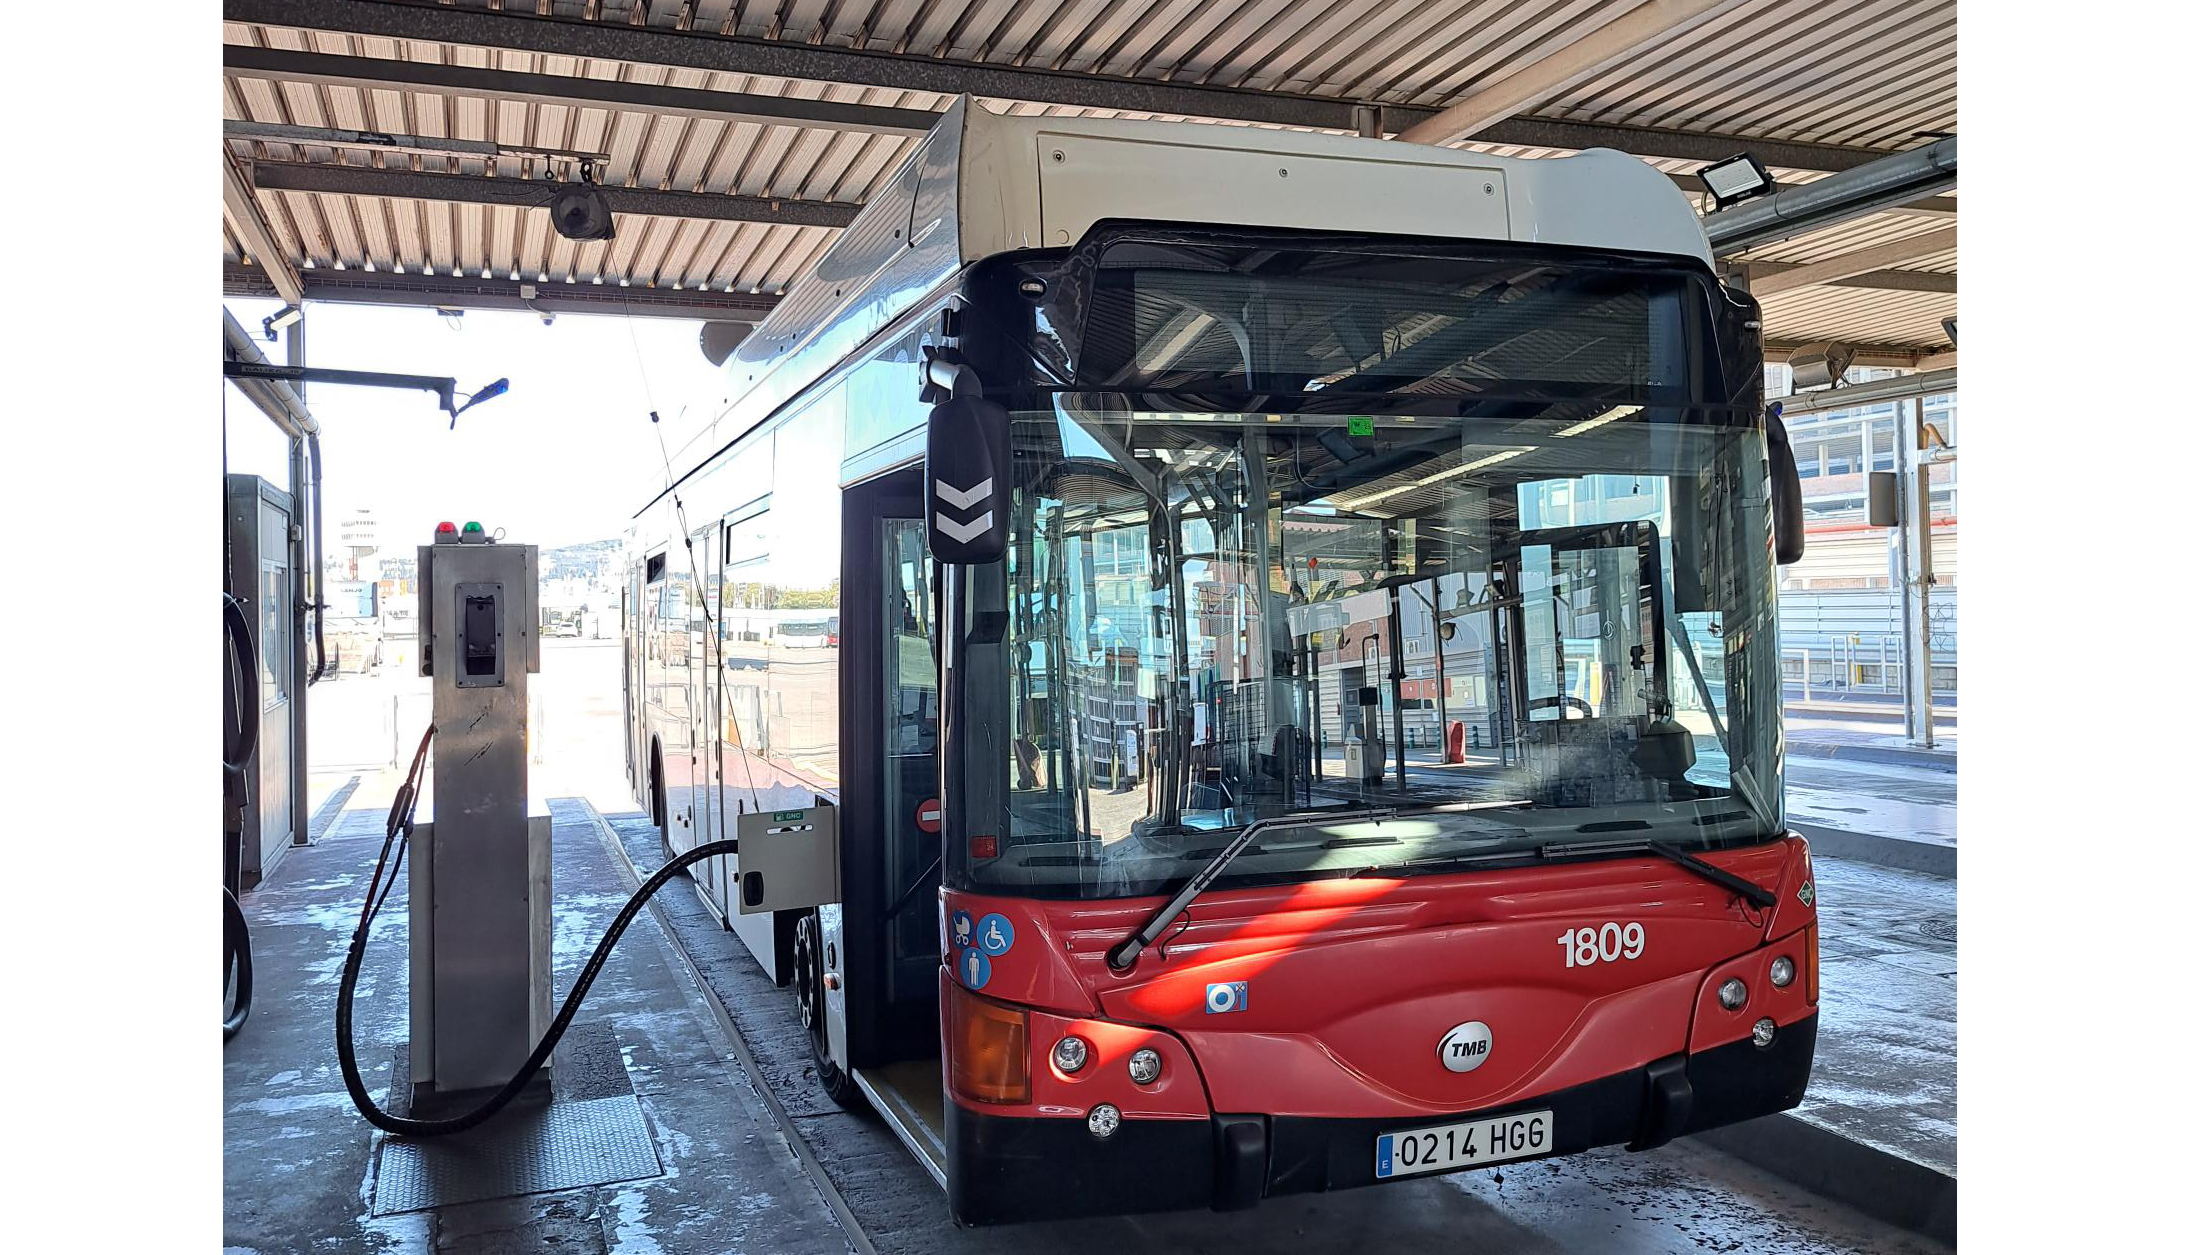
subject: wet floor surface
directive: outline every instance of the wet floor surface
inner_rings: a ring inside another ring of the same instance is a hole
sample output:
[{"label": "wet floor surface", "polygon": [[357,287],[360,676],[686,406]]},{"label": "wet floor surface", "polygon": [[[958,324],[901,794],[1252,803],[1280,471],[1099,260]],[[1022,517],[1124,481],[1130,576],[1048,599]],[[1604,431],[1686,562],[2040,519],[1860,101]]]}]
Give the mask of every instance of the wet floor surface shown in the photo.
[{"label": "wet floor surface", "polygon": [[1933,767],[1857,761],[1795,753],[1786,760],[1786,810],[1790,822],[1949,845],[1956,843],[1958,774]]},{"label": "wet floor surface", "polygon": [[[315,847],[292,851],[269,883],[245,896],[260,986],[252,1017],[224,1052],[224,1242],[231,1252],[710,1252],[734,1250],[836,1255],[849,1247],[821,1194],[786,1143],[652,919],[644,914],[629,931],[596,983],[567,1043],[591,1033],[610,1045],[607,1085],[639,1104],[654,1153],[654,1170],[635,1178],[422,1210],[389,1212],[390,1190],[375,1191],[383,1140],[357,1115],[344,1090],[333,1047],[333,1007],[342,961],[381,836],[380,805],[369,785]],[[630,890],[583,805],[553,802],[556,890],[554,919],[557,989],[563,991]],[[360,1063],[368,1085],[380,1098],[407,1032],[406,901],[402,879],[377,923],[354,1003]],[[470,1153],[490,1154],[525,1123],[510,1112],[471,1134]],[[563,1090],[578,1100],[603,1091],[604,1084],[568,1073]]]},{"label": "wet floor surface", "polygon": [[1814,1073],[1799,1116],[1835,1132],[1953,1175],[1957,1157],[1957,881],[1848,860],[1819,857],[1814,860],[1821,934],[1822,1006]]}]

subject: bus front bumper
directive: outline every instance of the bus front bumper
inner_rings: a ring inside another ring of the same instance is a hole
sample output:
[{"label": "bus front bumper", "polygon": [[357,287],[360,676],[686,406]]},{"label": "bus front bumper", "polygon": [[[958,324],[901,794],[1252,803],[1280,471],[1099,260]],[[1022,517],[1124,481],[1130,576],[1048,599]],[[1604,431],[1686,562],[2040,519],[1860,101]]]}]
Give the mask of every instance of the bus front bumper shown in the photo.
[{"label": "bus front bumper", "polygon": [[1223,1210],[1252,1206],[1265,1196],[1350,1188],[1374,1183],[1375,1139],[1403,1128],[1545,1110],[1553,1114],[1553,1145],[1540,1159],[1611,1145],[1647,1150],[1677,1137],[1796,1107],[1804,1094],[1812,1064],[1818,1017],[1813,1014],[1780,1029],[1769,1048],[1744,1040],[1694,1054],[1673,1055],[1638,1068],[1496,1108],[1407,1119],[1340,1119],[1258,1114],[1217,1115],[1209,1119],[1129,1120],[1104,1142],[1091,1135],[1082,1119],[1001,1117],[973,1110],[950,1098],[946,1103],[949,1203],[956,1222],[979,1225],[1206,1207]]}]

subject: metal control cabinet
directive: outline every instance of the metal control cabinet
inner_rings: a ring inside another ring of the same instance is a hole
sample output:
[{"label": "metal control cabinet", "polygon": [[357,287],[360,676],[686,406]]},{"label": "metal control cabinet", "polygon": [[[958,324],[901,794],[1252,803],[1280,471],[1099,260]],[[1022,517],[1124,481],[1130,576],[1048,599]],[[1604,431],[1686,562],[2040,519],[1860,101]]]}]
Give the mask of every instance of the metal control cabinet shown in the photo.
[{"label": "metal control cabinet", "polygon": [[519,1070],[551,1019],[549,813],[529,789],[528,678],[539,670],[537,547],[494,543],[445,543],[419,547],[419,572],[423,594],[418,632],[421,672],[431,676],[435,733],[431,783],[411,845],[411,1063],[414,1099],[503,1085]]},{"label": "metal control cabinet", "polygon": [[229,474],[225,486],[228,564],[225,587],[244,604],[257,660],[259,709],[251,714],[259,723],[257,746],[247,766],[248,783],[242,843],[232,888],[240,892],[269,878],[288,847],[306,844],[306,815],[297,802],[303,791],[303,766],[297,753],[302,719],[303,661],[297,642],[297,600],[293,501],[289,495],[254,475]]}]

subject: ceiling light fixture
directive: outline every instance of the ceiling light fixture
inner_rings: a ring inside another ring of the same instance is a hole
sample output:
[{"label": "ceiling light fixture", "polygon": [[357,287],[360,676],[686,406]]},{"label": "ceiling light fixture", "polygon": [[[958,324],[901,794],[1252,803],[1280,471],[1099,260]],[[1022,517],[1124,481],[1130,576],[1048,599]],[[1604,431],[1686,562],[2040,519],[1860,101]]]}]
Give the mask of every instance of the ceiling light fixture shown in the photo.
[{"label": "ceiling light fixture", "polygon": [[1559,438],[1568,437],[1586,432],[1641,412],[1642,407],[1637,405],[1627,405],[1614,408],[1598,416],[1581,421],[1559,430],[1554,435]]},{"label": "ceiling light fixture", "polygon": [[1398,485],[1357,500],[1348,507],[1353,510],[1358,510],[1377,501],[1404,491],[1424,487],[1536,451],[1537,445],[1500,451],[1426,477],[1418,482]]}]

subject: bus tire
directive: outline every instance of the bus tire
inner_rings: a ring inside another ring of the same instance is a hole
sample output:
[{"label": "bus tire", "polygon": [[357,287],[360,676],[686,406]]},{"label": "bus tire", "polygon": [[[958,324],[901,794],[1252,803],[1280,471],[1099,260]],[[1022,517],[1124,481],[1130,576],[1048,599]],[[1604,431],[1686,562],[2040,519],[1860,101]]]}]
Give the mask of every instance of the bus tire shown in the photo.
[{"label": "bus tire", "polygon": [[811,1048],[812,1062],[820,1088],[839,1106],[850,1111],[861,1111],[867,1104],[849,1072],[830,1056],[823,983],[824,966],[821,961],[822,927],[820,913],[813,908],[800,914],[795,924],[793,947],[793,979],[802,1023]]},{"label": "bus tire", "polygon": [[649,785],[648,790],[651,819],[659,831],[660,843],[668,854],[670,845],[662,750],[660,742],[652,740],[650,752]]}]

